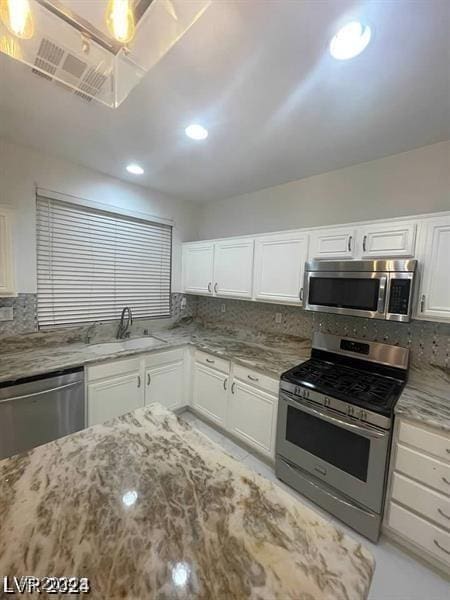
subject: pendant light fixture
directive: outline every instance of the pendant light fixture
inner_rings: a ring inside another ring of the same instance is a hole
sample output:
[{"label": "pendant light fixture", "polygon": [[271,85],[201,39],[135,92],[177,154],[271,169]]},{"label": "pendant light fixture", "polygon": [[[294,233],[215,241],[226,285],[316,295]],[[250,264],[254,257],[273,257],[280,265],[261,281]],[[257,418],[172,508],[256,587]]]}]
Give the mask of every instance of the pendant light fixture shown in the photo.
[{"label": "pendant light fixture", "polygon": [[0,18],[11,33],[17,37],[23,39],[30,39],[34,33],[34,23],[29,0],[0,0]]},{"label": "pendant light fixture", "polygon": [[106,13],[106,20],[107,26],[112,36],[119,42],[123,44],[129,43],[133,39],[135,32],[135,21],[133,11],[131,5],[131,0],[109,0]]}]

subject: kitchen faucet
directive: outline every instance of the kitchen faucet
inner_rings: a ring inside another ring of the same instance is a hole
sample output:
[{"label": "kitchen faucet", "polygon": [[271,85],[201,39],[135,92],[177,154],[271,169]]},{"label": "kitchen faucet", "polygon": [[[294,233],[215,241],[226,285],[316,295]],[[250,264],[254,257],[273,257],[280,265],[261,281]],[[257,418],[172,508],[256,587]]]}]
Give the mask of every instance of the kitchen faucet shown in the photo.
[{"label": "kitchen faucet", "polygon": [[[117,332],[116,339],[122,339],[129,336],[130,332],[129,331],[130,324],[131,326],[133,322],[132,312],[131,309],[127,306],[125,306],[122,311],[120,321]],[[125,324],[125,313],[128,313],[127,320]]]}]

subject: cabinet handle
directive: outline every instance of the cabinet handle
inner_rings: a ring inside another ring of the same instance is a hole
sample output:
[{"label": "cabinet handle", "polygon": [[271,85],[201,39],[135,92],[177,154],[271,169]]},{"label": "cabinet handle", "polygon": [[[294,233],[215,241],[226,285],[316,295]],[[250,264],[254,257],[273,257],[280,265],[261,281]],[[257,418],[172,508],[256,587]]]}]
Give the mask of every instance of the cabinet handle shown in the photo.
[{"label": "cabinet handle", "polygon": [[259,381],[259,378],[257,377],[253,377],[255,376],[248,375],[248,379],[250,379],[252,381],[257,381],[255,382]]},{"label": "cabinet handle", "polygon": [[151,376],[149,372],[147,375],[147,385],[150,386],[151,382]]},{"label": "cabinet handle", "polygon": [[217,293],[217,290],[218,284],[216,283],[218,282],[214,283],[214,293],[218,294]]},{"label": "cabinet handle", "polygon": [[446,518],[446,519],[450,520],[450,516],[445,513],[441,508],[438,508],[437,510],[439,514]]},{"label": "cabinet handle", "polygon": [[223,384],[224,389],[226,392],[227,388],[227,384],[228,378],[225,378]]},{"label": "cabinet handle", "polygon": [[450,481],[444,476],[442,476],[442,481],[448,485],[450,485]]},{"label": "cabinet handle", "polygon": [[211,285],[212,285],[211,282],[209,282],[207,288],[208,286],[208,292],[210,293],[212,292]]},{"label": "cabinet handle", "polygon": [[234,394],[235,384],[236,386],[235,382],[233,382],[231,387],[231,391],[233,395]]},{"label": "cabinet handle", "polygon": [[425,294],[423,294],[421,298],[420,308],[421,312],[424,312],[425,302]]},{"label": "cabinet handle", "polygon": [[353,237],[351,234],[348,239],[348,251],[351,252],[352,248],[352,241]]},{"label": "cabinet handle", "polygon": [[441,545],[436,539],[433,539],[434,544],[442,551],[449,555],[450,555],[450,550],[448,550]]},{"label": "cabinet handle", "polygon": [[367,235],[364,235],[363,240],[363,250],[365,253],[366,249]]},{"label": "cabinet handle", "polygon": [[137,387],[140,388],[141,386],[141,377],[142,376],[138,375],[137,380]]},{"label": "cabinet handle", "polygon": [[300,288],[299,293],[299,298],[300,302],[303,302],[304,292],[304,288],[302,288],[304,287]]},{"label": "cabinet handle", "polygon": [[208,358],[204,359],[207,360],[205,361],[211,364],[214,364],[215,362],[216,361]]}]

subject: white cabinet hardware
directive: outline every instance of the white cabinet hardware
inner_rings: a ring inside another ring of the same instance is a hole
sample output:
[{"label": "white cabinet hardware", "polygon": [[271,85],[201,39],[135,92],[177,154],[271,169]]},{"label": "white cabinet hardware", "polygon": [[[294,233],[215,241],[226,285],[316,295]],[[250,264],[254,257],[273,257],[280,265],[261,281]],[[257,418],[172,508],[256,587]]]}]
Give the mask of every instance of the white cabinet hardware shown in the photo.
[{"label": "white cabinet hardware", "polygon": [[12,212],[0,207],[0,297],[13,296],[17,296],[15,285],[15,266],[13,253],[12,232]]}]

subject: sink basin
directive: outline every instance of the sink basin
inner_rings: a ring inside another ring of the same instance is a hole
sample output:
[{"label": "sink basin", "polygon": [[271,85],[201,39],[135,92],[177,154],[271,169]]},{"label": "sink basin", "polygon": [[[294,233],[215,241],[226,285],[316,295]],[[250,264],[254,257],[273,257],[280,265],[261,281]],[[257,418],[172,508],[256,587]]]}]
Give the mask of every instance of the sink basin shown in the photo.
[{"label": "sink basin", "polygon": [[130,339],[120,340],[113,342],[99,343],[90,345],[89,348],[94,352],[101,354],[106,354],[112,352],[119,352],[127,350],[145,348],[149,349],[160,344],[163,340],[158,339],[148,336],[147,337]]}]

